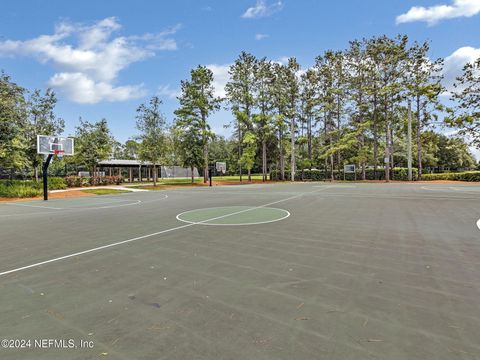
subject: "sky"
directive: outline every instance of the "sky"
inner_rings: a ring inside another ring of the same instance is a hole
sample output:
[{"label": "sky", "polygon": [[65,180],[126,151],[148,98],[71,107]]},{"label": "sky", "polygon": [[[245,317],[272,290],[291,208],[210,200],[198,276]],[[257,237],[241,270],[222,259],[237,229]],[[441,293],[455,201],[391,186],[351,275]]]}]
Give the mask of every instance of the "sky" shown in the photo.
[{"label": "sky", "polygon": [[[228,76],[228,67],[243,50],[278,62],[294,55],[304,69],[313,65],[315,57],[330,49],[339,50],[347,48],[349,41],[373,36],[407,34],[411,41],[431,41],[430,58],[445,57],[444,84],[449,89],[465,63],[480,57],[480,0],[229,0],[124,1],[106,0],[99,1],[17,0],[3,2],[0,17],[0,67],[17,83],[29,89],[53,87],[58,97],[57,114],[66,121],[65,135],[73,135],[80,116],[87,121],[96,121],[106,117],[114,137],[122,142],[135,135],[135,109],[155,94],[163,100],[162,110],[169,122],[173,122],[181,80],[188,79],[190,70],[200,64],[208,66],[214,72],[216,93],[221,96]],[[232,115],[226,110],[221,110],[210,119],[212,128],[216,133],[228,136],[232,130],[226,127],[232,120]]]}]

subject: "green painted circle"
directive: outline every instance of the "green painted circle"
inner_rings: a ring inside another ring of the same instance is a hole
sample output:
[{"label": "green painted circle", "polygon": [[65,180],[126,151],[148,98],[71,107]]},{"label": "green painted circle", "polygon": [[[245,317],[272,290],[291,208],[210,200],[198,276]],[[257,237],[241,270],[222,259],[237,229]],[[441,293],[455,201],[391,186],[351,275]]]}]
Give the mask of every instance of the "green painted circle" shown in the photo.
[{"label": "green painted circle", "polygon": [[229,226],[242,225],[251,225],[268,223],[282,220],[290,216],[289,212],[285,210],[276,208],[262,207],[238,206],[231,206],[227,207],[222,207],[206,208],[187,211],[179,214],[176,218],[181,221],[194,224],[203,225]]}]

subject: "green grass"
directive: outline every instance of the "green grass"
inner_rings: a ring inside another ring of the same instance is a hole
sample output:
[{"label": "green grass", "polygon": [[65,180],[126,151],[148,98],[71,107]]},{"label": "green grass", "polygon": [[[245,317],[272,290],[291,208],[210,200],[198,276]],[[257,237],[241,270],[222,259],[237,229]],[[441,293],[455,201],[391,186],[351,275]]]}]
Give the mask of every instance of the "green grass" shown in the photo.
[{"label": "green grass", "polygon": [[90,189],[80,190],[81,192],[98,195],[118,194],[119,193],[128,193],[132,191],[116,189],[111,189],[105,188],[107,189]]}]

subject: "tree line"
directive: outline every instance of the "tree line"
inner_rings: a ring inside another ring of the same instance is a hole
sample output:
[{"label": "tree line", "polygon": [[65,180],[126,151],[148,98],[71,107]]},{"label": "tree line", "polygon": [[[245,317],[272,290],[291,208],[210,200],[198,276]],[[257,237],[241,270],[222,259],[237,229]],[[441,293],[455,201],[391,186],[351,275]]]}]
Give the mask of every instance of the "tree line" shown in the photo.
[{"label": "tree line", "polygon": [[[157,164],[179,165],[203,170],[204,182],[208,177],[208,169],[212,161],[226,161],[231,172],[250,177],[253,172],[261,172],[265,181],[270,171],[277,170],[283,180],[287,172],[291,180],[307,169],[321,169],[332,179],[340,173],[344,164],[357,164],[363,179],[368,168],[376,173],[384,172],[388,180],[393,168],[408,166],[408,144],[413,140],[415,152],[413,162],[420,178],[424,167],[453,168],[471,168],[476,165],[464,137],[476,145],[480,144],[480,82],[479,78],[480,60],[465,66],[462,76],[458,78],[451,98],[456,105],[448,109],[440,101],[440,97],[446,90],[441,86],[443,59],[429,59],[430,43],[409,42],[407,36],[381,37],[351,41],[345,50],[327,51],[317,57],[312,67],[303,70],[293,57],[282,63],[242,52],[230,67],[225,99],[215,95],[212,71],[202,64],[191,70],[189,78],[181,82],[181,92],[174,120],[170,124],[161,111],[162,100],[156,96],[139,105],[136,112],[136,127],[138,134],[122,145],[110,133],[106,119],[95,122],[81,120],[75,131],[76,155],[63,161],[85,166],[95,172],[98,161],[111,157],[147,161]],[[52,135],[62,134],[65,121],[54,114],[57,97],[51,89],[28,91],[15,83],[2,71],[0,78],[0,167],[13,169],[30,168],[36,178],[42,158],[36,154],[35,139],[37,134]],[[210,116],[223,106],[231,111],[233,118],[230,124],[234,134],[228,140],[215,134],[209,124]],[[458,135],[448,137],[435,129],[447,126],[458,130]]]}]

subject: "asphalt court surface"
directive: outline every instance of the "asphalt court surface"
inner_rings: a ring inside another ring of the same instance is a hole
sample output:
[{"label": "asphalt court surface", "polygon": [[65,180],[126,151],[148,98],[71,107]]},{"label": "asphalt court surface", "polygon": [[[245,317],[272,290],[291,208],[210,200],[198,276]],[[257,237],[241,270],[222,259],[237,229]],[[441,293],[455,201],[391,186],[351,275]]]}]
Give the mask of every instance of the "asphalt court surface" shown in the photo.
[{"label": "asphalt court surface", "polygon": [[[480,230],[477,225],[480,215],[480,185],[458,184],[356,184],[302,183],[191,188],[44,201],[29,201],[0,204],[0,340],[73,339],[76,347],[60,346],[0,348],[0,359],[408,359],[480,359]],[[80,341],[92,343],[94,348],[80,347]]]}]

